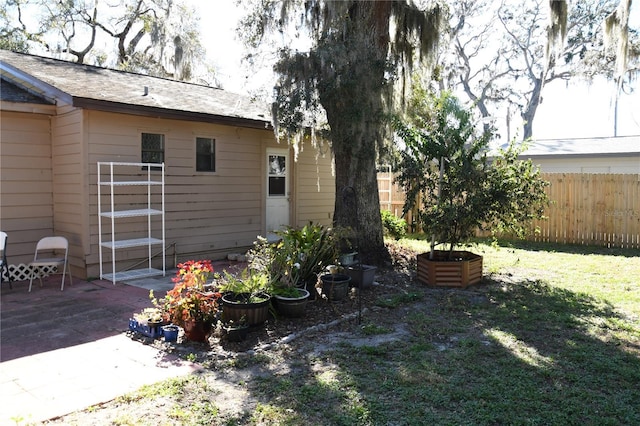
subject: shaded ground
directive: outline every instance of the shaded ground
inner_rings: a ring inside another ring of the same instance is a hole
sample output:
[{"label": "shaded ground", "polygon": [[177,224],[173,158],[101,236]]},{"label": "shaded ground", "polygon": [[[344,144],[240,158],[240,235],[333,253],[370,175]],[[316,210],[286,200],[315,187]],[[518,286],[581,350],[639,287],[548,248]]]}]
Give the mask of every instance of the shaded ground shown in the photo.
[{"label": "shaded ground", "polygon": [[[355,293],[349,300],[331,303],[319,300],[310,303],[306,317],[298,319],[272,318],[263,329],[252,331],[246,341],[239,343],[223,342],[213,335],[208,344],[179,343],[174,345],[142,339],[142,343],[150,344],[198,362],[208,368],[204,374],[162,383],[161,387],[150,388],[97,407],[57,419],[49,424],[127,424],[131,425],[180,424],[268,424],[268,414],[260,410],[281,394],[277,386],[296,384],[296,380],[287,378],[317,375],[330,384],[340,369],[334,363],[337,358],[325,352],[338,349],[345,358],[356,352],[348,349],[359,345],[383,359],[394,343],[412,335],[429,347],[421,349],[437,360],[436,365],[449,365],[457,352],[475,348],[480,352],[500,353],[501,347],[483,333],[484,323],[466,320],[476,308],[501,306],[500,312],[507,316],[499,322],[507,331],[511,326],[520,329],[520,335],[532,337],[539,333],[543,336],[535,339],[541,350],[557,351],[552,348],[554,332],[562,343],[567,340],[559,330],[566,326],[566,319],[550,320],[553,330],[522,327],[531,323],[521,321],[531,312],[521,307],[518,298],[536,287],[535,281],[543,278],[531,270],[508,269],[500,273],[486,276],[482,284],[465,289],[436,289],[424,287],[415,281],[413,260],[416,256],[408,250],[392,248],[394,266],[377,272],[375,287],[363,292],[360,300]],[[592,313],[599,305],[577,297],[556,300],[558,314],[573,308],[576,314]],[[639,347],[620,340],[613,348],[609,345],[598,346],[603,359],[610,359],[620,351],[639,357]],[[544,358],[515,341],[513,351],[534,361]],[[540,298],[542,318],[547,318],[550,296]],[[430,388],[442,385],[436,376],[416,376],[415,380],[431,380]],[[475,380],[487,376],[486,366],[480,365],[481,374]],[[267,421],[260,422],[251,416],[257,414]],[[514,292],[511,286],[522,287],[521,293]],[[383,382],[374,382],[372,386],[381,387]],[[294,409],[288,402],[279,405]],[[458,318],[458,323],[451,324],[452,317]],[[495,360],[490,355],[487,366]],[[322,424],[295,422],[291,424]],[[514,322],[519,317],[522,324]],[[412,363],[402,367],[412,368]],[[468,380],[463,374],[459,379]],[[576,332],[569,327],[568,333]]]},{"label": "shaded ground", "polygon": [[[419,286],[414,280],[415,256],[410,250],[392,247],[393,265],[377,269],[374,286],[363,290],[360,294],[353,288],[346,300],[331,302],[319,298],[308,302],[305,316],[301,318],[270,317],[265,326],[250,332],[246,340],[241,342],[227,342],[216,333],[210,336],[208,344],[183,341],[181,336],[178,343],[166,343],[161,340],[153,340],[137,334],[128,333],[131,338],[206,366],[209,372],[194,379],[180,379],[180,387],[188,387],[191,380],[199,381],[197,387],[215,389],[215,407],[223,407],[217,418],[235,418],[243,413],[251,412],[259,402],[241,384],[261,376],[290,373],[296,366],[295,360],[320,355],[325,351],[343,344],[374,346],[401,338],[408,333],[399,317],[405,315],[409,307],[398,310],[384,307],[385,303],[396,303],[398,297],[405,297]],[[163,412],[163,405],[171,406],[175,396],[170,396],[148,399],[143,398],[131,403],[130,396],[84,411],[51,420],[45,424],[155,424],[172,423],[172,416]],[[381,328],[388,328],[386,333],[370,335],[362,330],[371,324],[373,318]],[[422,300],[423,309],[428,309],[429,302]],[[127,419],[145,419],[144,423]]]}]

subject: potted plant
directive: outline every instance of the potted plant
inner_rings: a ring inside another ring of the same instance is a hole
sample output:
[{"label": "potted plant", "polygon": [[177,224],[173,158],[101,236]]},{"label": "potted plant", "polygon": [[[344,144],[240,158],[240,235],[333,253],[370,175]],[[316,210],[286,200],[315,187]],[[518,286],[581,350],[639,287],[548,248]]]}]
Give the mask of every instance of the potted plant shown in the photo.
[{"label": "potted plant", "polygon": [[351,286],[365,289],[371,287],[373,283],[377,267],[373,265],[368,265],[356,263],[356,264],[348,266],[345,269],[346,274],[351,278]]},{"label": "potted plant", "polygon": [[319,274],[326,266],[335,262],[337,254],[337,245],[333,230],[318,224],[310,223],[300,228],[288,227],[276,232],[279,239],[276,243],[271,243],[260,237],[249,254],[251,268],[265,272],[269,278],[270,292],[274,298],[274,304],[281,313],[288,316],[300,316],[304,314],[306,302],[311,293],[315,296],[315,286]]},{"label": "potted plant", "polygon": [[[482,280],[482,257],[470,252],[454,249],[476,235],[478,230],[488,229],[494,232],[507,231],[522,236],[526,230],[525,225],[535,218],[541,218],[548,201],[544,188],[549,184],[541,179],[539,171],[531,162],[517,159],[520,151],[513,142],[490,161],[486,158],[489,144],[494,135],[490,129],[479,133],[475,129],[470,112],[462,107],[456,98],[446,92],[438,96],[419,92],[412,102],[409,123],[395,122],[396,132],[407,146],[401,153],[401,160],[397,180],[407,193],[404,212],[417,208],[421,230],[431,237],[431,252],[418,255],[418,279],[428,285],[465,287]],[[445,245],[445,250],[434,249],[439,244]]]},{"label": "potted plant", "polygon": [[225,271],[219,282],[219,290],[222,295],[221,299],[222,303],[222,318],[223,322],[234,321],[240,321],[243,317],[249,326],[254,326],[263,324],[268,318],[271,296],[269,293],[269,279],[266,273],[249,268],[244,268],[239,275],[234,275]]},{"label": "potted plant", "polygon": [[357,262],[356,258],[358,253],[354,247],[355,246],[354,241],[356,239],[356,235],[351,227],[340,227],[335,229],[338,254],[337,263],[342,266],[345,267],[353,265]]},{"label": "potted plant", "polygon": [[269,291],[272,296],[272,305],[280,315],[291,317],[300,317],[305,314],[310,292],[305,288],[307,279],[303,277],[303,267],[305,256],[300,256],[291,240],[292,232],[285,231],[281,234],[281,238],[276,244],[270,244],[263,240],[259,241],[250,253],[250,265],[263,271],[269,279]]},{"label": "potted plant", "polygon": [[161,309],[154,307],[149,307],[133,314],[133,318],[129,318],[129,329],[155,339],[162,335],[162,331],[161,327],[166,323],[163,313]]},{"label": "potted plant", "polygon": [[226,321],[221,324],[222,335],[227,341],[234,342],[242,341],[246,339],[249,330],[249,326],[246,321],[246,317],[241,317],[238,321],[230,320]]},{"label": "potted plant", "polygon": [[176,342],[178,337],[179,330],[179,326],[173,324],[170,324],[162,326],[162,334],[164,337],[165,342]]},{"label": "potted plant", "polygon": [[155,326],[162,325],[164,321],[164,316],[162,310],[156,307],[148,307],[138,312],[133,315],[134,319],[140,324],[149,325]]},{"label": "potted plant", "polygon": [[322,283],[322,292],[324,297],[331,301],[336,301],[341,300],[347,297],[351,280],[350,276],[340,272],[340,268],[335,265],[330,265],[327,267],[328,273],[320,276]]},{"label": "potted plant", "polygon": [[160,301],[154,297],[153,291],[150,291],[150,297],[154,305],[166,313],[170,322],[183,328],[187,339],[194,341],[205,342],[211,329],[212,324],[216,319],[219,312],[219,305],[220,293],[206,290],[205,285],[208,279],[213,273],[213,268],[209,260],[201,260],[195,261],[191,260],[178,265],[178,270],[173,280],[175,285]]}]

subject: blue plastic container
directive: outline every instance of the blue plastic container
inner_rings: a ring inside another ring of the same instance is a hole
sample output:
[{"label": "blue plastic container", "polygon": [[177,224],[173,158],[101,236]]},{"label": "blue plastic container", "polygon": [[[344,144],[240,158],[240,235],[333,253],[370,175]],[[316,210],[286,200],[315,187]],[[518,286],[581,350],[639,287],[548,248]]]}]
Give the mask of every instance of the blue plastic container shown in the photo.
[{"label": "blue plastic container", "polygon": [[165,342],[175,342],[177,341],[178,333],[179,329],[178,326],[171,324],[172,325],[167,325],[162,327],[162,333],[164,337]]}]

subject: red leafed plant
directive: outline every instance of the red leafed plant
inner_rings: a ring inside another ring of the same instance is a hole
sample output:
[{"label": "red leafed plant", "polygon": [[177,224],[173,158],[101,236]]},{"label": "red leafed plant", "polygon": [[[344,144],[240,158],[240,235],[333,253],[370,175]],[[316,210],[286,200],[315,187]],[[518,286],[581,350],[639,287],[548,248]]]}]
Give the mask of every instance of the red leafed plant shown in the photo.
[{"label": "red leafed plant", "polygon": [[167,292],[163,299],[157,300],[151,291],[150,296],[154,305],[162,309],[167,315],[169,320],[174,324],[184,327],[185,323],[193,321],[204,322],[213,322],[216,318],[219,308],[218,300],[221,296],[220,292],[205,291],[205,285],[208,278],[213,275],[213,268],[209,260],[201,260],[195,261],[191,260],[177,265],[178,270],[173,280],[175,284],[173,289]]}]

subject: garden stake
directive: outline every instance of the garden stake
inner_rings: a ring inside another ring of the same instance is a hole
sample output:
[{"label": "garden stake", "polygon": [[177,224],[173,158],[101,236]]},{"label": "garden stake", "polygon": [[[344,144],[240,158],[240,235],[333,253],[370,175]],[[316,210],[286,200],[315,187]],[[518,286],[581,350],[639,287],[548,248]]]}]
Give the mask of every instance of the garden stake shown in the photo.
[{"label": "garden stake", "polygon": [[[352,216],[356,218],[356,228],[358,225],[357,218],[359,218],[358,211],[357,196],[355,190],[352,186],[348,186],[343,189],[342,194],[343,198],[343,202],[347,205],[348,198],[348,192],[349,190],[352,194],[354,206],[354,216]],[[361,294],[363,283],[360,283],[360,286],[358,288],[358,323],[360,326],[361,322],[362,308]],[[357,231],[356,234],[355,250],[357,254],[356,267],[361,267],[361,259],[360,261],[361,254],[359,248],[359,235]]]}]

